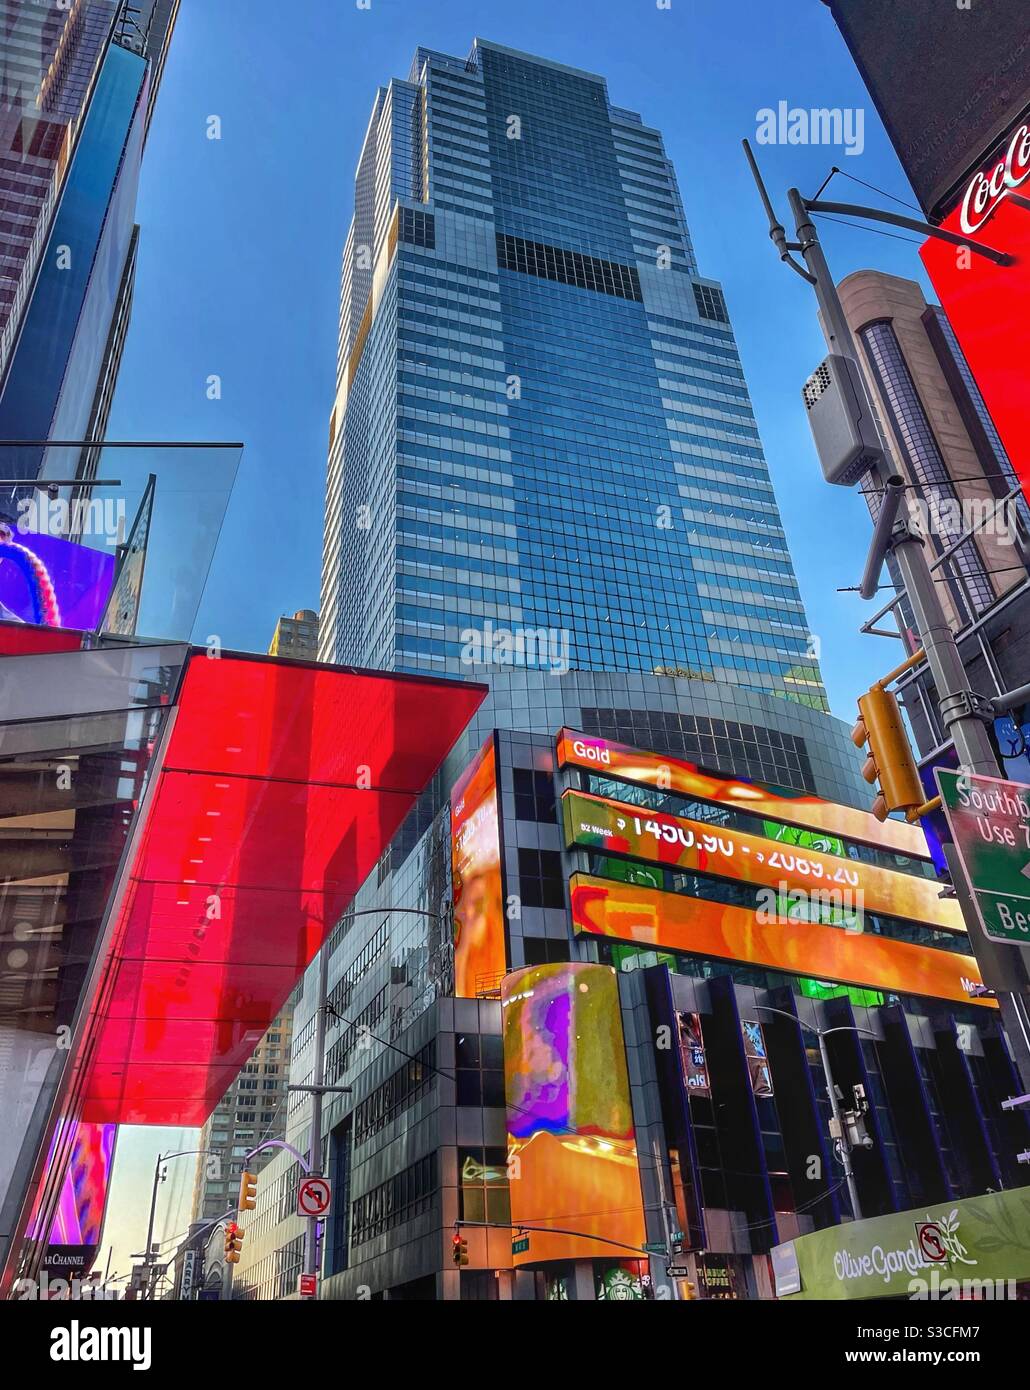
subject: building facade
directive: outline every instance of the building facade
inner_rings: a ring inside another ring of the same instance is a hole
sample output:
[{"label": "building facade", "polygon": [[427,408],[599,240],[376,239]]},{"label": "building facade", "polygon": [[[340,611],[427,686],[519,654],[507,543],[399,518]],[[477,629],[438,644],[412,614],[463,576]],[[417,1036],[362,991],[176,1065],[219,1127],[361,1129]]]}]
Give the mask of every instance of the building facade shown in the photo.
[{"label": "building facade", "polygon": [[[641,1247],[663,1241],[700,1297],[772,1297],[771,1249],[851,1216],[812,1029],[851,1029],[831,1037],[830,1072],[874,1141],[853,1154],[862,1217],[1018,1183],[1024,1121],[999,1110],[1016,1081],[995,1009],[967,990],[979,980],[954,902],[944,904],[920,832],[855,809],[865,799],[842,724],[814,711],[726,686],[629,674],[512,672],[494,678],[491,696],[440,775],[454,791],[426,795],[329,939],[326,1084],[354,1088],[324,1101],[325,1170],[333,1179],[333,1208],[323,1234],[321,1297],[333,1299],[572,1299],[645,1296],[669,1278]],[[519,1116],[547,1106],[517,1092],[546,1066],[547,1019],[508,1025],[521,999],[551,989],[555,1009],[573,1008],[582,982],[606,995],[605,1013],[582,1031],[611,1041],[599,1075],[625,1078],[623,1122],[607,1135],[625,1166],[539,1169],[532,1147],[540,1133],[565,1136],[585,1154],[599,1130],[588,1114],[520,1129]],[[240,1298],[293,1297],[303,1260],[304,1226],[295,1213],[296,1162],[283,1153],[264,1171],[234,1284]],[[292,1081],[310,1085],[318,979],[309,971],[297,1010]],[[865,898],[805,902],[814,873],[845,877]],[[472,865],[464,828],[493,824],[498,841],[494,863]],[[291,1108],[285,1137],[305,1152],[311,1101],[300,1093]],[[711,837],[703,858],[654,848],[674,831]],[[454,1235],[467,1242],[468,1264],[452,1263]],[[621,1226],[594,1219],[605,1211],[629,1213]],[[637,832],[618,825],[617,816],[640,819]],[[540,1235],[549,1224],[575,1234]]]},{"label": "building facade", "polygon": [[269,647],[269,654],[298,659],[317,660],[319,624],[318,614],[308,609],[295,611],[292,617],[283,614],[279,619]]},{"label": "building facade", "polygon": [[[78,0],[66,6],[40,5],[33,0],[6,0],[0,11],[4,42],[0,118],[0,222],[5,251],[0,262],[0,436],[29,442],[23,450],[7,452],[6,476],[33,478],[49,467],[39,440],[77,441],[104,438],[131,307],[139,230],[135,223],[135,203],[142,152],[178,10],[178,0],[147,0],[132,6],[112,0]],[[75,477],[96,475],[97,451],[85,448],[77,461]],[[51,476],[67,473],[67,453],[54,460]]]},{"label": "building facade", "polygon": [[[1030,512],[1014,469],[949,320],[939,305],[928,303],[917,283],[879,272],[861,271],[848,276],[839,286],[842,303],[860,348],[862,364],[899,473],[904,477],[940,581],[938,588],[950,624],[957,637],[973,690],[989,698],[1023,685],[1030,660]],[[918,672],[900,682],[921,754],[928,757],[946,741],[930,681]],[[995,720],[997,752],[1008,775],[1022,781],[1030,771],[1023,728],[1030,725],[1030,708]],[[911,652],[920,645],[901,603],[896,605],[900,631]]]},{"label": "building facade", "polygon": [[191,1223],[206,1223],[215,1221],[236,1205],[242,1170],[260,1172],[270,1155],[267,1151],[245,1164],[246,1157],[266,1138],[277,1136],[285,1114],[292,1034],[293,998],[279,1013],[232,1084],[202,1128],[195,1179]]},{"label": "building facade", "polygon": [[634,113],[611,105],[604,78],[477,40],[466,60],[419,48],[406,81],[395,80],[377,93],[356,174],[353,219],[344,248],[336,399],[331,415],[322,589],[322,656],[381,668],[465,673],[503,663],[542,669],[655,671],[737,683],[826,708],[808,628],[721,287],[698,272],[674,173],[660,135]]}]

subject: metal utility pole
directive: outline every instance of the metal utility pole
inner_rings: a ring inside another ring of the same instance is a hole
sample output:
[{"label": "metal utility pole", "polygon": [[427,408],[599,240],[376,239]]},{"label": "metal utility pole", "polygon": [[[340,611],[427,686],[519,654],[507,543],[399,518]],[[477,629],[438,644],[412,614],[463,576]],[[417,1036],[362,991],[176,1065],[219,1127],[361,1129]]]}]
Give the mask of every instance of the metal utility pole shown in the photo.
[{"label": "metal utility pole", "polygon": [[158,1188],[161,1177],[161,1167],[164,1161],[163,1157],[159,1152],[155,1166],[146,1242],[145,1244],[144,1259],[146,1271],[146,1281],[143,1293],[144,1298],[152,1297],[152,1281],[151,1274],[153,1237],[155,1222]]},{"label": "metal utility pole", "polygon": [[821,1061],[826,1083],[826,1089],[836,1130],[840,1137],[837,1141],[838,1152],[840,1156],[854,1219],[859,1222],[862,1218],[862,1213],[856,1180],[850,1158],[850,1148],[835,1085],[832,1076],[828,1051],[823,1030],[813,1029],[817,1035]]},{"label": "metal utility pole", "polygon": [[159,1153],[155,1165],[145,1250],[143,1254],[146,1281],[142,1296],[147,1299],[153,1299],[153,1290],[155,1281],[153,1251],[153,1240],[159,1184],[162,1180],[161,1169],[169,1160],[180,1157],[207,1153],[211,1150],[198,1149],[198,1150],[179,1151],[163,1155]]},{"label": "metal utility pole", "polygon": [[[318,991],[311,1093],[312,1105],[309,1153],[310,1176],[324,1176],[322,1169],[322,1105],[324,1082],[324,1066],[326,1031],[328,964],[329,952],[327,943],[320,948],[318,970]],[[318,1227],[320,1218],[313,1216],[307,1218],[304,1272],[318,1277]]]},{"label": "metal utility pole", "polygon": [[653,1158],[656,1171],[663,1231],[665,1242],[665,1271],[671,1291],[671,1300],[678,1301],[680,1297],[678,1280],[669,1276],[669,1269],[673,1265],[672,1234],[673,1230],[670,1219],[669,1208],[666,1194],[664,1164],[658,1140],[654,1139],[652,1146]]},{"label": "metal utility pole", "polygon": [[[829,1054],[825,1039],[829,1034],[837,1032],[851,1032],[878,1040],[878,1035],[868,1030],[849,1025],[836,1025],[825,1030],[802,1019],[797,1015],[773,1006],[756,1004],[756,1010],[775,1014],[786,1019],[799,1028],[815,1034],[818,1040],[821,1063],[824,1075],[826,1093],[830,1104],[832,1120],[831,1137],[835,1128],[838,1137],[835,1147],[840,1157],[854,1218],[857,1222],[863,1218],[854,1172],[850,1160],[850,1143],[848,1117],[841,1109],[831,1069]],[[857,1112],[853,1112],[850,1118],[854,1119]]]},{"label": "metal utility pole", "polygon": [[[961,768],[971,774],[1001,777],[985,721],[991,706],[973,692],[926,557],[924,539],[907,514],[896,519],[884,551],[894,556],[911,607],[938,699],[942,723],[953,742]],[[810,214],[830,206],[807,202],[798,189],[791,188],[787,195],[795,225],[795,241],[788,243],[783,226],[777,221],[748,141],[742,142],[770,222],[770,236],[784,261],[812,285],[819,305],[821,326],[830,352],[850,360],[857,368],[856,377],[881,441],[881,456],[875,470],[886,500],[894,490],[895,469],[863,375],[862,360]],[[977,916],[961,898],[962,876],[949,853],[949,864],[965,917],[970,942],[985,983],[997,992],[1005,1025],[1016,1056],[1016,1065],[1025,1083],[1030,1084],[1030,1015],[1027,1008],[1027,949],[996,944],[984,935]],[[930,235],[937,235],[937,228],[905,221]],[[800,252],[806,266],[803,270],[790,253]],[[876,220],[890,221],[895,215],[876,212]],[[970,250],[988,254],[978,243],[970,242]],[[853,214],[862,216],[863,209],[848,207]]]}]

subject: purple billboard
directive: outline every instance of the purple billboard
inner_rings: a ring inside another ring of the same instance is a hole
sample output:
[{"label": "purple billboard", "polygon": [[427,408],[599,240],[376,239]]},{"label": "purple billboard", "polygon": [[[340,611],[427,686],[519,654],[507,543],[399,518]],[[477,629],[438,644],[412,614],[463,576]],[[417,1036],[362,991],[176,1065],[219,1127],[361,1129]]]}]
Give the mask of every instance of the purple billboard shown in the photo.
[{"label": "purple billboard", "polygon": [[91,548],[59,537],[16,530],[0,521],[0,620],[87,631],[95,629],[100,621],[113,585],[115,561],[113,554]]}]

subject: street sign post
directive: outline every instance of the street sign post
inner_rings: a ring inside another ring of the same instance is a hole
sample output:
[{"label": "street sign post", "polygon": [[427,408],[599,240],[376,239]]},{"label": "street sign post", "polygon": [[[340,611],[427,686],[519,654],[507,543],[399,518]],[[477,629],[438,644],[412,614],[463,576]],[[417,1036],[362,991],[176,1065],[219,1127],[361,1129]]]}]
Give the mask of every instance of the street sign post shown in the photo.
[{"label": "street sign post", "polygon": [[1002,779],[935,768],[935,774],[947,822],[985,935],[992,941],[1019,946],[1030,945],[1030,786]]},{"label": "street sign post", "polygon": [[303,1178],[299,1181],[297,1196],[297,1211],[300,1216],[311,1218],[325,1218],[328,1214],[331,1202],[331,1185],[329,1179],[317,1176]]}]

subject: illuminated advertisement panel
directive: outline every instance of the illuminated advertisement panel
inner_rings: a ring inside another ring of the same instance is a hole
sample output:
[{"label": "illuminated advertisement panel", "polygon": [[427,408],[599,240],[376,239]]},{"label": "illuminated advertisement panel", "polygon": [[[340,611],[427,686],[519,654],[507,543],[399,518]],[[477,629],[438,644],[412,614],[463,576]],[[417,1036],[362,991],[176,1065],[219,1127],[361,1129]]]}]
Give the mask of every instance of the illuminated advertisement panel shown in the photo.
[{"label": "illuminated advertisement panel", "polygon": [[696,1012],[676,1012],[676,1018],[681,1061],[685,1086],[689,1094],[699,1094],[710,1097],[711,1091],[700,1015]]},{"label": "illuminated advertisement panel", "polygon": [[502,1022],[509,1143],[509,1178],[512,1225],[530,1227],[528,1249],[512,1256],[516,1265],[556,1259],[580,1259],[617,1254],[615,1244],[640,1249],[645,1235],[638,1163],[616,974],[609,965],[561,962],[529,967],[506,976],[501,985]]},{"label": "illuminated advertisement panel", "polygon": [[20,531],[0,519],[0,620],[87,631],[95,629],[103,612],[113,584],[115,556],[59,537]]},{"label": "illuminated advertisement panel", "polygon": [[750,834],[653,811],[575,791],[567,791],[561,796],[566,843],[657,862],[668,868],[710,874],[777,889],[798,888],[813,894],[817,889],[830,905],[850,910],[877,912],[964,933],[965,926],[957,900],[940,898],[940,883],[811,849],[799,854],[796,848]]},{"label": "illuminated advertisement panel", "polygon": [[973,956],[929,948],[878,935],[858,934],[807,922],[761,917],[748,909],[601,879],[575,873],[570,881],[574,930],[644,946],[746,962],[791,974],[884,990],[996,1007],[995,1001],[969,995],[967,984],[981,984],[981,976]]},{"label": "illuminated advertisement panel", "polygon": [[[44,1265],[59,1273],[84,1273],[92,1263],[100,1244],[118,1125],[80,1122],[75,1125],[73,1142],[62,1184],[58,1206],[51,1225],[43,1258]],[[42,1234],[38,1214],[28,1228],[27,1237],[37,1241]],[[60,1127],[51,1142],[47,1165],[51,1166],[62,1135]]]},{"label": "illuminated advertisement panel", "polygon": [[741,1027],[745,1053],[754,1096],[761,1098],[768,1098],[774,1094],[771,1074],[762,1026],[758,1020],[742,1019]]},{"label": "illuminated advertisement panel", "polygon": [[606,739],[562,729],[556,742],[559,766],[572,765],[667,791],[733,807],[758,816],[766,816],[862,842],[909,856],[928,858],[925,837],[918,828],[899,821],[878,822],[870,813],[824,800],[809,794],[775,791],[743,778],[730,778],[704,773],[688,761],[641,751]]},{"label": "illuminated advertisement panel", "polygon": [[452,881],[454,913],[455,996],[471,999],[485,989],[495,988],[506,969],[506,956],[495,743],[492,734],[451,790]]},{"label": "illuminated advertisement panel", "polygon": [[62,1190],[61,1199],[49,1237],[50,1244],[99,1246],[110,1178],[117,1125],[79,1123]]},{"label": "illuminated advertisement panel", "polygon": [[957,253],[956,247],[935,239],[927,240],[919,254],[1013,465],[1027,495],[1030,478],[1030,394],[1026,380],[1026,327],[1030,317],[1030,214],[1022,203],[1030,196],[1030,120],[1021,120],[1007,132],[990,156],[961,189],[957,202],[941,223],[942,229],[974,239],[1013,258],[1012,262],[1001,266],[979,255]]}]

